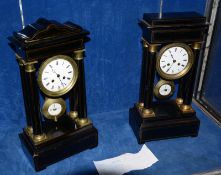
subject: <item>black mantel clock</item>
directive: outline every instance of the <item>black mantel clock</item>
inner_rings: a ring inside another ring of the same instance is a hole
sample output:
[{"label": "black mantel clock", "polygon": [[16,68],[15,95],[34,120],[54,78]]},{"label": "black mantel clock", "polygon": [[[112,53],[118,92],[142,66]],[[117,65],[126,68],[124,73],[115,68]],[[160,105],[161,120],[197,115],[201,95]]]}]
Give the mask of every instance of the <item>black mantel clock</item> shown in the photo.
[{"label": "black mantel clock", "polygon": [[[191,105],[195,79],[201,46],[203,41],[204,35],[207,31],[206,18],[197,13],[193,12],[177,12],[175,13],[165,13],[161,16],[158,14],[144,14],[143,18],[139,23],[142,29],[143,33],[142,37],[143,51],[142,65],[140,87],[140,94],[139,101],[129,110],[129,118],[130,124],[140,144],[146,141],[186,136],[197,136],[199,128],[200,122],[197,118],[194,110]],[[176,94],[174,82],[179,86]],[[176,99],[171,97],[176,95]]]},{"label": "black mantel clock", "polygon": [[[87,116],[86,99],[84,69],[84,43],[90,40],[87,36],[89,32],[78,25],[68,22],[61,24],[56,21],[40,18],[35,23],[27,25],[24,29],[18,32],[14,32],[12,36],[8,38],[10,42],[9,44],[14,51],[19,64],[23,93],[26,116],[27,125],[19,135],[22,142],[32,158],[36,171],[44,169],[49,165],[81,151],[97,146],[98,142],[98,134],[96,129]],[[69,108],[65,105],[70,104]]]}]

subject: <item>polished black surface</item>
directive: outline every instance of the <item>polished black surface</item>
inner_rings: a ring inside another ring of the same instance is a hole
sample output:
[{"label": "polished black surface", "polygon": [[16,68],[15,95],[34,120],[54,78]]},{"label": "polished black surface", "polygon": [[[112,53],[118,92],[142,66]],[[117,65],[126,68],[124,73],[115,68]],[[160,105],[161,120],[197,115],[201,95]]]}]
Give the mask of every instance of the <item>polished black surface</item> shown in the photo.
[{"label": "polished black surface", "polygon": [[156,69],[155,70],[156,62],[156,52],[148,52],[148,58],[146,68],[147,66],[147,71],[144,73],[146,78],[144,84],[145,88],[144,101],[144,106],[147,110],[148,109],[152,108],[153,97],[154,81]]},{"label": "polished black surface", "polygon": [[179,81],[178,90],[177,94],[177,98],[179,98],[183,99],[183,98],[185,94],[185,82],[184,78],[180,78]]},{"label": "polished black surface", "polygon": [[140,86],[139,101],[140,103],[144,103],[145,95],[145,84],[147,77],[145,76],[145,72],[147,72],[147,68],[148,54],[148,48],[143,46],[142,58],[141,71]]},{"label": "polished black surface", "polygon": [[170,101],[169,103],[154,102],[153,107],[156,117],[143,118],[138,111],[136,106],[130,108],[129,113],[129,121],[130,125],[133,130],[139,144],[142,144],[148,141],[156,140],[173,138],[180,137],[192,136],[193,137],[197,136],[199,130],[200,122],[197,118],[195,112],[184,114],[182,113],[174,101]]},{"label": "polished black surface", "polygon": [[85,127],[78,129],[74,129],[74,125],[68,122],[66,126],[61,125],[56,128],[53,126],[48,126],[44,128],[47,130],[48,136],[48,140],[38,145],[34,145],[32,141],[26,133],[25,131],[19,135],[21,142],[24,146],[23,148],[25,153],[26,153],[35,168],[36,172],[44,169],[48,166],[56,162],[78,153],[87,149],[91,149],[97,146],[98,142],[98,134],[97,130],[93,125],[89,125]]},{"label": "polished black surface", "polygon": [[25,109],[26,120],[27,126],[31,127],[32,126],[31,117],[31,113],[29,105],[30,105],[29,103],[29,99],[30,97],[28,93],[27,92],[27,82],[25,74],[26,74],[25,70],[25,66],[23,64],[19,63],[19,67],[21,80],[22,90],[23,94],[23,98]]},{"label": "polished black surface", "polygon": [[[39,135],[43,133],[42,128],[42,121],[40,109],[40,101],[39,96],[37,83],[36,76],[36,72],[34,71],[32,72],[25,72],[25,75],[27,83],[27,93],[29,97],[29,101],[28,102],[29,106],[27,106],[30,111],[30,116],[32,123],[31,125],[33,129],[33,134]],[[27,117],[29,117],[28,115]]]},{"label": "polished black surface", "polygon": [[81,60],[77,60],[76,62],[79,69],[79,76],[75,86],[71,92],[70,101],[70,106],[71,110],[76,111],[78,111],[78,115],[80,118],[84,118],[87,117],[87,113],[86,96],[85,80],[84,67],[84,61],[83,59]]},{"label": "polished black surface", "polygon": [[9,42],[10,40],[9,46],[20,56],[24,59],[28,61],[35,60],[39,60],[61,53],[67,53],[67,52],[71,53],[71,51],[75,50],[84,49],[84,43],[90,40],[87,36],[90,32],[71,22],[60,23],[56,21],[52,20],[48,20],[43,18],[39,18],[36,22],[28,25],[22,30],[17,32],[13,32],[12,36],[8,37]]},{"label": "polished black surface", "polygon": [[163,13],[163,14],[162,18],[159,18],[159,14],[144,14],[143,18],[139,23],[142,29],[143,33],[143,37],[150,43],[156,43],[160,44],[172,42],[191,42],[202,41],[205,33],[206,32],[208,28],[208,24],[206,22],[206,18],[201,15],[194,12],[176,12],[172,13]]},{"label": "polished black surface", "polygon": [[200,50],[201,49],[194,49],[193,52],[194,52],[195,60],[193,65],[191,69],[185,78],[186,78],[185,84],[185,88],[184,91],[185,93],[184,98],[184,102],[182,103],[189,105],[191,105],[192,101],[193,94],[195,82],[197,69],[198,65]]},{"label": "polished black surface", "polygon": [[166,13],[162,13],[162,17],[160,19],[159,14],[160,13],[145,13],[142,18],[152,26],[163,26],[161,27],[172,25],[177,26],[181,25],[182,27],[185,25],[191,26],[200,25],[198,24],[204,25],[207,19],[200,14],[195,12],[168,12]]}]

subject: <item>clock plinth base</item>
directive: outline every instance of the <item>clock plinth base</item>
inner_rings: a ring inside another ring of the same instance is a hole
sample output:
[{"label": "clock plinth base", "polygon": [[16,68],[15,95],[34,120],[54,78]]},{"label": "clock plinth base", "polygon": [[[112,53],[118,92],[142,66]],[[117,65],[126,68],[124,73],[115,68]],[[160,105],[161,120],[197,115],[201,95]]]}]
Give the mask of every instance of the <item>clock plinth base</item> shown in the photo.
[{"label": "clock plinth base", "polygon": [[59,128],[59,127],[56,129],[59,136],[55,138],[53,138],[56,133],[52,131],[50,136],[50,131],[48,131],[47,137],[49,137],[49,139],[37,145],[33,144],[32,140],[30,138],[26,133],[25,130],[24,132],[19,134],[20,139],[23,146],[24,151],[31,160],[34,166],[36,171],[39,171],[44,169],[48,166],[61,160],[78,153],[87,149],[95,148],[98,144],[98,133],[96,128],[91,124],[82,128],[73,130],[71,131],[67,131],[69,128],[65,131],[63,130],[66,128]]},{"label": "clock plinth base", "polygon": [[186,136],[196,137],[198,134],[200,123],[200,122],[196,116],[196,112],[186,113],[182,113],[182,112],[174,101],[171,101],[167,102],[155,102],[153,106],[153,109],[155,113],[155,117],[149,118],[142,118],[135,104],[129,111],[129,122],[133,130],[135,135],[137,138],[139,144],[142,144],[148,141],[166,139],[180,137],[188,137]]}]

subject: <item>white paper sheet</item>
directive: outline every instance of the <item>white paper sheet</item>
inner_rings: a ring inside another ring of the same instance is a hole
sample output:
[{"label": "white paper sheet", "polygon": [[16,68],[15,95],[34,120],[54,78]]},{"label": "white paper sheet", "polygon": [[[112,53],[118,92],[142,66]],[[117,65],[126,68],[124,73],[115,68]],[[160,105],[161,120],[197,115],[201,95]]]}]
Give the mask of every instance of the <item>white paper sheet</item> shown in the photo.
[{"label": "white paper sheet", "polygon": [[159,160],[154,156],[154,154],[145,146],[147,145],[143,145],[143,146],[139,152],[134,154],[130,153],[126,153],[121,155],[117,157],[112,158],[100,161],[94,161],[95,166],[99,174],[100,175],[121,175],[125,173],[129,172],[133,170],[141,170],[147,168],[151,166]]}]

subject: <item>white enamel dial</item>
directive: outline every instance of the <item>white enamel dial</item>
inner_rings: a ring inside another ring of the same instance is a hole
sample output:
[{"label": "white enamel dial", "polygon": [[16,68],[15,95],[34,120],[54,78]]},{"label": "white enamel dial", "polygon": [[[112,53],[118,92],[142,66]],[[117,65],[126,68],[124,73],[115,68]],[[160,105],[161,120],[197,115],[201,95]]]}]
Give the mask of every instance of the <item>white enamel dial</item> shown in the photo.
[{"label": "white enamel dial", "polygon": [[63,116],[65,114],[66,108],[65,101],[61,98],[46,98],[42,108],[42,112],[44,116],[45,117],[50,120],[55,120],[53,121],[57,122],[59,118]]},{"label": "white enamel dial", "polygon": [[160,59],[160,67],[163,72],[167,74],[171,74],[171,75],[180,73],[182,71],[186,68],[187,64],[188,64],[189,58],[187,51],[184,48],[180,47],[172,47],[168,49],[162,54],[162,55]]},{"label": "white enamel dial", "polygon": [[59,91],[67,87],[71,82],[73,78],[74,74],[73,68],[71,64],[66,60],[61,59],[57,59],[52,61],[45,67],[45,68],[42,73],[42,83],[45,88],[50,91],[54,92]]},{"label": "white enamel dial", "polygon": [[55,103],[51,104],[48,108],[48,111],[49,115],[53,116],[57,116],[62,112],[62,108],[61,104],[57,103]]},{"label": "white enamel dial", "polygon": [[156,67],[157,70],[160,76],[165,79],[170,79],[172,80],[180,78],[184,76],[189,71],[192,66],[193,62],[193,53],[191,49],[188,45],[181,43],[175,43],[167,45],[161,49],[157,58]]},{"label": "white enamel dial", "polygon": [[64,94],[68,92],[74,85],[77,79],[78,73],[77,65],[76,64],[73,60],[73,59],[67,56],[62,55],[58,55],[53,57],[52,57],[45,61],[42,65],[39,70],[39,75],[38,80],[39,86],[42,91],[49,96],[52,96],[56,97]]},{"label": "white enamel dial", "polygon": [[175,86],[173,81],[169,81],[161,79],[156,85],[154,88],[154,94],[157,98],[164,99],[170,97],[172,94],[173,96],[174,91],[174,88]]},{"label": "white enamel dial", "polygon": [[171,89],[172,91],[171,85],[167,84],[163,84],[159,89],[159,94],[162,96],[167,96],[171,93]]}]

